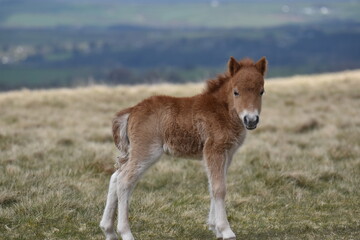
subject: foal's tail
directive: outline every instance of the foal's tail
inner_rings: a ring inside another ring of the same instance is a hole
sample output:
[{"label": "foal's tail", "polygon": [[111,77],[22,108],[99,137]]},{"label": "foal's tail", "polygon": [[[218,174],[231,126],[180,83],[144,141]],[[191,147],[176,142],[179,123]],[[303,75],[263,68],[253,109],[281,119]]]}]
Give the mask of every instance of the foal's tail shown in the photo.
[{"label": "foal's tail", "polygon": [[124,163],[128,160],[130,142],[129,141],[127,129],[129,115],[130,115],[132,108],[127,108],[117,113],[114,119],[113,120],[113,124],[112,128],[113,132],[113,138],[116,146],[120,151],[120,155],[118,160],[118,164],[120,165]]}]

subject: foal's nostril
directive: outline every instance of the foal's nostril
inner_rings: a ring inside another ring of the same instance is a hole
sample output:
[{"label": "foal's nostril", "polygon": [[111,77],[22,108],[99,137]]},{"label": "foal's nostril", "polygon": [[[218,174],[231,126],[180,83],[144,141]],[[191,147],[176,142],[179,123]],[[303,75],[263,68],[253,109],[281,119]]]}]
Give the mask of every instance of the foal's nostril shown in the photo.
[{"label": "foal's nostril", "polygon": [[244,123],[246,126],[250,126],[252,127],[257,125],[259,121],[259,116],[257,115],[248,115],[244,116]]},{"label": "foal's nostril", "polygon": [[244,124],[247,125],[248,125],[249,122],[247,114],[244,118]]}]

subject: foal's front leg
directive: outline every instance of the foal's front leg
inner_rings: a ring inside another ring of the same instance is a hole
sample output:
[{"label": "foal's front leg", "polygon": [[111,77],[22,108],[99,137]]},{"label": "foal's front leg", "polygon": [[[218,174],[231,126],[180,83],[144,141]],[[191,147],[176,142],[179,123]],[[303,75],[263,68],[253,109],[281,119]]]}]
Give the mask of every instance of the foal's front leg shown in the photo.
[{"label": "foal's front leg", "polygon": [[227,166],[226,159],[227,161],[225,152],[221,153],[217,152],[213,152],[210,147],[206,148],[205,146],[204,152],[209,181],[210,189],[211,201],[209,217],[209,221],[210,227],[215,233],[217,238],[222,238],[228,240],[235,239],[235,235],[231,229],[227,217],[225,207],[226,183],[226,170]]},{"label": "foal's front leg", "polygon": [[215,200],[213,196],[212,195],[212,190],[210,189],[211,202],[210,203],[210,208],[208,222],[209,226],[209,230],[210,230],[215,234],[217,239],[222,239],[222,235],[218,230],[216,227],[215,218]]}]

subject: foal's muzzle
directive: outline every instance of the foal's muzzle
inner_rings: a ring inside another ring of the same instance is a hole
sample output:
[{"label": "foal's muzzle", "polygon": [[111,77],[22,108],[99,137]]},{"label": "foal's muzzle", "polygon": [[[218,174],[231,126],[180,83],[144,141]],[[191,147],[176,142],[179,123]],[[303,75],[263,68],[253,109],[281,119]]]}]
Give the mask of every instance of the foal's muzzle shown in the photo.
[{"label": "foal's muzzle", "polygon": [[243,122],[245,126],[248,130],[252,130],[256,128],[259,121],[259,116],[257,115],[252,114],[248,114],[244,116],[243,121]]}]

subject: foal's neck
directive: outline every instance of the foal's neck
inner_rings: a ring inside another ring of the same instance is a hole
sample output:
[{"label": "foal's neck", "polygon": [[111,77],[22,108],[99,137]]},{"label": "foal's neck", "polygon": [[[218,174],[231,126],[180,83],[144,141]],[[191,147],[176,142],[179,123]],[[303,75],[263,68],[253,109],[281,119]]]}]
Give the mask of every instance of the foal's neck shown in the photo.
[{"label": "foal's neck", "polygon": [[232,91],[231,82],[229,78],[228,80],[223,83],[219,88],[218,90],[211,93],[217,100],[218,101],[226,105],[227,106],[229,111],[234,108],[233,107]]}]

